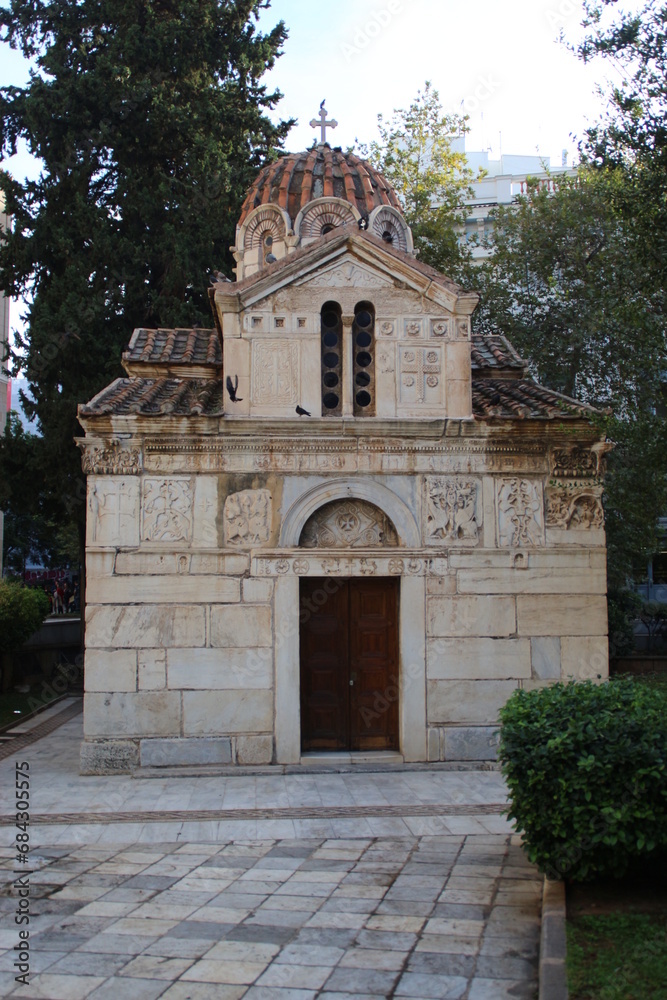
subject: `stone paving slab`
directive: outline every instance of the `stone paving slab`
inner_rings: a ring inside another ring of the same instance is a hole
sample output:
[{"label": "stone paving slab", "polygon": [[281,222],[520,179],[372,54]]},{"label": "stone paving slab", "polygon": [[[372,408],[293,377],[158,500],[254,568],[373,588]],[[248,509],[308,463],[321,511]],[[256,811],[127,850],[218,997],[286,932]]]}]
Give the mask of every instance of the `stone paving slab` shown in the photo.
[{"label": "stone paving slab", "polygon": [[[8,822],[0,830],[0,995],[33,1000],[154,1000],[286,1000],[316,997],[326,1000],[372,1000],[376,998],[490,1000],[532,1000],[536,996],[542,879],[521,852],[520,841],[500,812],[506,793],[498,772],[371,773],[179,778],[80,777],[77,770],[81,720],[74,718],[20,752],[30,763],[32,809],[41,821],[30,829],[31,912],[29,984],[15,983],[16,831]],[[0,812],[10,818],[14,793],[14,758],[0,762]]]},{"label": "stone paving slab", "polygon": [[[269,840],[99,848],[42,849],[32,857],[32,868],[49,893],[32,900],[31,977],[28,986],[13,983],[14,944],[17,939],[11,913],[5,911],[0,938],[0,986],[4,996],[56,1000],[144,998],[252,997],[402,997],[412,1000],[446,997],[467,1000],[531,999],[535,996],[542,879],[522,854],[517,836],[409,837],[405,838]],[[475,903],[460,904],[462,911],[441,915],[452,883],[475,883]],[[1,849],[5,898],[10,898],[14,867],[12,851]],[[504,893],[505,881],[514,884],[520,872],[523,891],[517,898]],[[179,870],[175,877],[147,876],[157,865]],[[473,861],[490,857],[495,861],[483,874]],[[407,899],[409,912],[395,912],[389,904]],[[98,885],[99,876],[114,871],[114,885]],[[40,917],[48,913],[50,923],[39,926]],[[283,869],[266,865],[290,861]]]}]

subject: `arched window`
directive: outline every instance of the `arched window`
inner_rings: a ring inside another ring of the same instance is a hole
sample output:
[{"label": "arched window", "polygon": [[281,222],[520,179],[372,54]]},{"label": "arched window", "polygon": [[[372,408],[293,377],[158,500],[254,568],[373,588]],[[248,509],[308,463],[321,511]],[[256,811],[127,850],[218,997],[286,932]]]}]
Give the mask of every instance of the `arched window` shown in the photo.
[{"label": "arched window", "polygon": [[373,416],[375,412],[375,310],[370,302],[360,302],[355,307],[355,314],[353,326],[353,411],[355,416]]},{"label": "arched window", "polygon": [[329,301],[324,304],[321,311],[321,345],[322,411],[323,416],[340,416],[342,412],[342,329],[341,307],[337,302]]}]

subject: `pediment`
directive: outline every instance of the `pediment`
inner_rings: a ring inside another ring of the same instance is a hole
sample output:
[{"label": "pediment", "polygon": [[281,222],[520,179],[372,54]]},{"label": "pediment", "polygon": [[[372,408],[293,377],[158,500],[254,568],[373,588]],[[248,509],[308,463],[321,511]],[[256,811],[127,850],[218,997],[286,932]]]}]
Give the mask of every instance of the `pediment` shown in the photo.
[{"label": "pediment", "polygon": [[393,287],[394,283],[391,279],[378,271],[362,264],[350,256],[347,256],[343,259],[330,266],[322,268],[295,281],[294,285],[309,287],[344,288],[349,287],[375,289]]}]

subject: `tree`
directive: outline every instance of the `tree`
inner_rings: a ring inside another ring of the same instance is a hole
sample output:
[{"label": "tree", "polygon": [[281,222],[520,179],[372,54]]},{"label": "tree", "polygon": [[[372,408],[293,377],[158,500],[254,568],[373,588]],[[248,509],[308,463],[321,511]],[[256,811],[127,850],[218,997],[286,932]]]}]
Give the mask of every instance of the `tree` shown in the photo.
[{"label": "tree", "polygon": [[612,407],[618,417],[650,412],[660,398],[665,360],[665,291],[646,278],[644,245],[652,232],[636,233],[616,207],[627,175],[621,166],[605,171],[581,168],[575,177],[553,176],[548,183],[530,181],[528,193],[495,210],[494,229],[486,244],[492,254],[475,275],[483,297],[475,317],[476,329],[486,333],[501,329],[530,362],[535,376],[547,385],[598,407]]},{"label": "tree", "polygon": [[10,411],[0,445],[0,509],[4,514],[3,548],[4,552],[3,565],[7,571],[23,578],[28,562],[46,566],[78,566],[78,547],[70,522],[59,522],[52,517],[48,508],[44,472],[44,440],[39,436],[26,433],[16,415]]},{"label": "tree", "polygon": [[657,520],[667,507],[667,428],[656,412],[661,405],[665,364],[665,292],[645,270],[645,241],[652,238],[651,230],[641,233],[627,223],[617,201],[628,174],[623,166],[606,169],[582,168],[575,177],[555,177],[547,184],[530,184],[528,194],[497,210],[494,231],[487,244],[492,254],[477,273],[482,302],[473,318],[476,330],[488,333],[501,329],[528,361],[533,375],[546,385],[607,411],[600,414],[599,426],[617,446],[610,457],[605,490],[607,521],[610,590],[621,591],[629,576],[639,574],[657,545]]},{"label": "tree", "polygon": [[77,435],[76,408],[121,373],[120,354],[135,326],[211,324],[206,289],[211,268],[230,269],[229,248],[244,191],[264,161],[275,157],[292,122],[274,125],[264,113],[275,106],[281,94],[268,92],[259,79],[280,53],[286,32],[282,21],[269,34],[259,34],[254,23],[266,0],[155,0],[145,3],[54,0],[11,0],[0,12],[3,39],[34,61],[28,86],[0,90],[0,140],[3,156],[11,155],[21,140],[43,164],[39,179],[22,183],[2,172],[0,184],[13,225],[0,244],[0,286],[8,295],[27,299],[27,337],[13,363],[25,370],[34,402],[25,402],[28,414],[37,416],[44,439],[42,459],[51,516],[61,522],[71,515],[83,524],[85,490],[73,438]]},{"label": "tree", "polygon": [[474,173],[468,166],[464,151],[455,149],[455,141],[467,132],[467,117],[443,112],[438,93],[428,81],[407,109],[396,109],[388,121],[378,114],[379,139],[361,147],[361,152],[386,178],[395,188],[403,207],[407,223],[411,226],[416,250],[420,259],[454,278],[463,275],[471,258],[468,247],[460,238],[460,230],[466,221],[465,202],[470,193]]}]

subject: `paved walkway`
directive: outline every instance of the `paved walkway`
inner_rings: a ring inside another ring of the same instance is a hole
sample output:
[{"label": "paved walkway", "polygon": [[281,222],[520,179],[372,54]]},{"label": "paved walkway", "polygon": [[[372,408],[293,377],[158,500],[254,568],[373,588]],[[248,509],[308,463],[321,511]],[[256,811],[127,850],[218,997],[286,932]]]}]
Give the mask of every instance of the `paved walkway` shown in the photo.
[{"label": "paved walkway", "polygon": [[[406,998],[480,1000],[534,1000],[542,878],[525,860],[517,839],[499,812],[506,794],[498,772],[416,771],[199,777],[80,777],[77,771],[81,718],[72,720],[0,764],[0,862],[6,874],[0,900],[0,995],[25,998],[120,1000],[210,1000],[277,1000]],[[30,871],[30,984],[16,985],[14,964],[19,930],[13,919],[17,904],[15,831],[12,824],[15,758],[29,761],[31,781]]]}]

